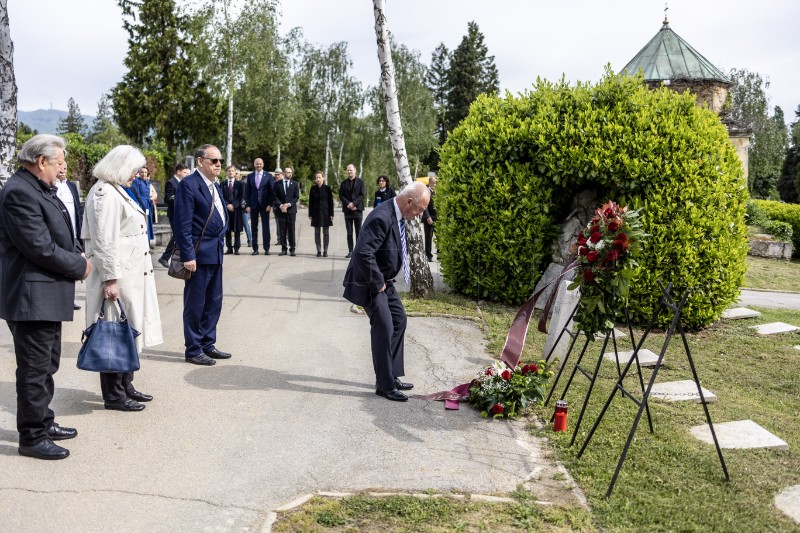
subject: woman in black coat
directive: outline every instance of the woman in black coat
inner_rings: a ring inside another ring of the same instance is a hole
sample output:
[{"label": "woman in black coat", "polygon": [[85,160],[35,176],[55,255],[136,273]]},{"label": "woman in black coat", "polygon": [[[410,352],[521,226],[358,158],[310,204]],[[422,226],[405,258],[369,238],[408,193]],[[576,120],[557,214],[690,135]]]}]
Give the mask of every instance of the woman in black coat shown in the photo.
[{"label": "woman in black coat", "polygon": [[373,206],[376,207],[382,203],[396,196],[396,192],[389,185],[389,181],[388,176],[382,175],[377,178],[378,191],[376,191]]},{"label": "woman in black coat", "polygon": [[[333,223],[334,212],[333,207],[333,195],[330,187],[324,183],[324,177],[322,172],[318,171],[315,174],[315,185],[311,187],[309,194],[309,218],[311,222],[311,226],[315,228],[315,240],[317,251],[317,257],[327,257],[327,251],[329,243],[329,228]],[[320,236],[321,231],[322,233],[323,241],[322,248]]]}]

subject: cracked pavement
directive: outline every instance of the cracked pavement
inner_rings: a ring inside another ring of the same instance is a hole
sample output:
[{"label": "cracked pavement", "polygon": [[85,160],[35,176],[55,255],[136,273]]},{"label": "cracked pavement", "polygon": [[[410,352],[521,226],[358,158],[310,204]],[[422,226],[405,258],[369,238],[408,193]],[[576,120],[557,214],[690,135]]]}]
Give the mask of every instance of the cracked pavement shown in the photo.
[{"label": "cracked pavement", "polygon": [[[55,376],[56,392],[52,407],[60,424],[79,429],[78,438],[61,442],[72,454],[67,460],[49,462],[22,457],[17,454],[15,367],[12,342],[7,326],[0,326],[0,519],[4,531],[74,531],[260,531],[269,511],[306,493],[321,491],[447,491],[490,494],[510,492],[523,483],[541,500],[570,505],[582,500],[563,470],[546,452],[544,442],[529,435],[525,422],[489,421],[467,406],[456,412],[444,410],[442,403],[412,399],[406,403],[390,402],[375,396],[367,317],[350,312],[350,304],[341,297],[341,283],[346,267],[346,235],[338,212],[331,232],[330,258],[317,258],[305,211],[298,213],[298,256],[251,256],[244,247],[241,255],[224,257],[224,307],[218,330],[218,348],[233,353],[233,358],[206,368],[184,363],[182,327],[182,282],[169,278],[159,264],[155,265],[165,343],[144,351],[134,385],[155,398],[141,414],[103,410],[98,376],[75,368],[85,315],[77,310],[74,322],[64,324],[61,368]],[[464,319],[411,317],[406,336],[406,380],[415,384],[414,394],[433,393],[467,381],[489,361],[479,324]],[[438,263],[431,263],[438,284]],[[85,299],[79,283],[77,300]]]}]

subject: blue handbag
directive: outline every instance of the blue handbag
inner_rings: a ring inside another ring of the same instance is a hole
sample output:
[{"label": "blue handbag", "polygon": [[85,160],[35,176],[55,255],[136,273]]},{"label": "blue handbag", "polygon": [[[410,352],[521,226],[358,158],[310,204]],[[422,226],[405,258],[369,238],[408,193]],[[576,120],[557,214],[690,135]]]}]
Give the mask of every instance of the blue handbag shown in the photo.
[{"label": "blue handbag", "polygon": [[119,298],[117,302],[120,309],[120,321],[104,321],[104,314],[105,300],[102,301],[97,321],[84,331],[82,337],[82,346],[78,354],[77,365],[79,369],[95,372],[116,373],[121,373],[137,371],[140,367],[139,357],[135,339],[140,333],[133,328],[128,321],[126,314]]}]

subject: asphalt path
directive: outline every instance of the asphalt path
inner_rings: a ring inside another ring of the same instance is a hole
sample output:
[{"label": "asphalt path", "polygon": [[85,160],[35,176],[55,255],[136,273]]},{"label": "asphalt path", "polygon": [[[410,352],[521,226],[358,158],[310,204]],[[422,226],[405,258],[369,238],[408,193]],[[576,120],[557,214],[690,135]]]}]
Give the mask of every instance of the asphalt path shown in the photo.
[{"label": "asphalt path", "polygon": [[[157,263],[155,269],[165,342],[145,351],[134,385],[155,397],[140,414],[103,410],[98,375],[78,370],[75,364],[85,317],[79,310],[74,321],[64,324],[61,368],[55,377],[57,390],[52,406],[61,425],[78,428],[78,438],[62,442],[72,454],[64,461],[41,461],[17,455],[15,363],[11,336],[6,325],[0,325],[0,531],[259,531],[273,509],[302,495],[318,491],[390,490],[395,491],[451,491],[487,494],[510,493],[522,482],[541,500],[565,505],[581,500],[564,470],[546,452],[546,443],[530,435],[526,421],[507,422],[482,419],[475,410],[445,411],[441,403],[416,400],[397,404],[375,396],[367,317],[354,313],[342,296],[341,282],[347,265],[345,232],[339,215],[331,233],[331,258],[317,258],[305,211],[298,215],[298,257],[279,257],[274,244],[271,256],[243,254],[225,257],[223,314],[218,329],[218,348],[233,353],[233,358],[208,368],[184,363],[182,325],[182,282],[169,278]],[[406,380],[417,384],[414,392],[431,393],[465,382],[490,361],[479,326],[471,321],[437,318],[409,318],[406,340]],[[433,263],[434,276],[438,279],[438,264]],[[79,284],[79,304],[85,297]]]}]

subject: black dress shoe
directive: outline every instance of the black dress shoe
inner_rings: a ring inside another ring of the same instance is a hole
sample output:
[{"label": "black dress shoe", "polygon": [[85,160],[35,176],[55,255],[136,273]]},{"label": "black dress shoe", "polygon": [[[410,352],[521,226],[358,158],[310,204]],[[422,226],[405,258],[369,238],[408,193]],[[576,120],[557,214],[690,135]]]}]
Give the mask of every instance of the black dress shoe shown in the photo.
[{"label": "black dress shoe", "polygon": [[231,358],[231,354],[226,352],[221,351],[216,348],[208,351],[204,351],[204,354],[209,357],[215,359],[227,359]]},{"label": "black dress shoe", "polygon": [[165,268],[169,269],[169,262],[167,259],[163,258],[159,258],[158,261],[159,264]]},{"label": "black dress shoe", "polygon": [[63,459],[69,456],[69,450],[55,444],[53,442],[50,438],[46,438],[32,446],[19,446],[18,453],[23,456],[31,457],[39,459],[50,460],[54,460]]},{"label": "black dress shoe", "polygon": [[65,440],[73,438],[77,436],[77,430],[73,428],[63,427],[59,426],[57,423],[53,423],[47,430],[46,434],[50,439],[54,441],[59,440]]},{"label": "black dress shoe", "polygon": [[234,253],[234,255],[240,255],[240,252],[237,250],[235,250]]},{"label": "black dress shoe", "polygon": [[413,389],[414,385],[410,383],[405,383],[400,380],[401,379],[395,378],[395,381],[394,381],[396,389],[401,390],[409,390]]},{"label": "black dress shoe", "polygon": [[291,251],[289,255],[293,257],[297,255],[296,254],[294,251]]},{"label": "black dress shoe", "polygon": [[194,357],[186,357],[185,360],[190,363],[198,365],[208,366],[212,366],[216,364],[216,361],[204,354],[199,355]]},{"label": "black dress shoe", "polygon": [[233,254],[233,250],[229,250],[231,249],[227,250],[224,254],[225,255],[231,255]]},{"label": "black dress shoe", "polygon": [[286,251],[282,251],[277,255],[282,256],[286,256],[287,254],[287,252]]},{"label": "black dress shoe", "polygon": [[270,251],[268,250],[267,249],[264,253],[264,255],[271,255]]},{"label": "black dress shoe", "polygon": [[375,390],[377,396],[378,395],[388,399],[392,401],[404,402],[408,400],[408,396],[401,392],[396,389],[385,390],[378,388]]},{"label": "black dress shoe", "polygon": [[258,250],[254,250],[251,254],[251,255],[256,256],[254,255],[259,255],[259,254]]},{"label": "black dress shoe", "polygon": [[76,311],[81,309],[81,306],[77,304],[74,304],[74,310],[76,310]]},{"label": "black dress shoe", "polygon": [[140,402],[148,402],[153,400],[153,396],[141,392],[137,390],[132,390],[134,391],[127,392],[127,397],[131,399]]},{"label": "black dress shoe", "polygon": [[110,401],[105,401],[104,404],[105,409],[110,410],[116,410],[129,412],[133,412],[142,411],[145,407],[144,405],[132,399],[128,398],[123,398],[125,399]]},{"label": "black dress shoe", "polygon": [[320,251],[318,251],[316,255],[317,257],[321,257],[321,255],[322,255]]},{"label": "black dress shoe", "polygon": [[323,257],[327,257],[328,255],[327,251],[323,252]]},{"label": "black dress shoe", "polygon": [[348,252],[345,257],[346,258],[351,258],[352,256],[352,252]]}]

